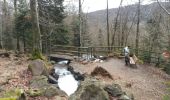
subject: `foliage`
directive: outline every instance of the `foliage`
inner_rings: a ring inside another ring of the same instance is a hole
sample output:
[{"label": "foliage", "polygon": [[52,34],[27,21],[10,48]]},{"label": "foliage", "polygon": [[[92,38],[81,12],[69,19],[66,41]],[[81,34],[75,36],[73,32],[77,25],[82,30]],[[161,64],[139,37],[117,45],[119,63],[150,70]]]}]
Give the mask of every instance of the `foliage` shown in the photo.
[{"label": "foliage", "polygon": [[61,27],[57,27],[53,33],[52,33],[51,37],[51,41],[53,44],[64,45],[68,44],[69,43],[69,39],[68,32],[66,28],[67,27],[62,26]]},{"label": "foliage", "polygon": [[38,0],[39,10],[40,8],[39,12],[41,17],[45,18],[46,19],[50,19],[51,22],[58,23],[62,23],[62,22],[65,17],[64,8],[63,4],[64,0]]},{"label": "foliage", "polygon": [[71,30],[73,32],[74,36],[73,37],[73,41],[72,41],[74,46],[80,46],[80,40],[79,27],[79,23],[77,15],[73,20],[71,24],[72,25]]},{"label": "foliage", "polygon": [[41,50],[34,49],[32,53],[32,55],[31,59],[34,60],[39,59],[44,60],[44,58],[41,52],[39,51]]},{"label": "foliage", "polygon": [[144,51],[140,54],[141,56],[141,60],[142,60],[147,63],[150,63],[151,61],[151,53],[148,51]]},{"label": "foliage", "polygon": [[[164,64],[164,69],[163,70],[168,74],[170,74],[170,62],[168,62]],[[169,85],[170,87],[170,84]]]},{"label": "foliage", "polygon": [[[13,37],[18,39],[18,41],[17,41],[18,43],[21,38],[24,44],[24,50],[25,50],[27,43],[28,45],[32,43],[29,43],[32,41],[30,31],[32,25],[30,21],[31,18],[30,17],[29,13],[30,13],[28,8],[27,5],[26,0],[18,0],[18,10],[15,15],[15,31],[13,36],[15,36]],[[21,46],[19,44],[19,42],[17,46]],[[21,47],[17,48],[20,49],[20,48]]]}]

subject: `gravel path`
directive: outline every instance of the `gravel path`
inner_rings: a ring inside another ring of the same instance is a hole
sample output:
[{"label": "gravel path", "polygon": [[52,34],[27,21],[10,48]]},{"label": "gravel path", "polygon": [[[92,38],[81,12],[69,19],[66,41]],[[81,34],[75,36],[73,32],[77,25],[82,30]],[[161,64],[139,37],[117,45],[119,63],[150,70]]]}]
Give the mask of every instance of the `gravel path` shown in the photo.
[{"label": "gravel path", "polygon": [[114,80],[114,82],[120,84],[124,91],[128,92],[129,93],[133,93],[135,100],[162,100],[162,97],[167,93],[165,84],[163,84],[169,80],[170,80],[170,76],[161,71],[157,68],[152,67],[147,65],[138,65],[138,67],[137,69],[133,69],[126,66],[125,65],[123,61],[124,60],[116,59],[111,59],[107,61],[102,63],[91,63],[84,65],[74,62],[71,64],[76,70],[81,72],[90,74],[96,66],[100,66],[104,68],[113,76]]}]

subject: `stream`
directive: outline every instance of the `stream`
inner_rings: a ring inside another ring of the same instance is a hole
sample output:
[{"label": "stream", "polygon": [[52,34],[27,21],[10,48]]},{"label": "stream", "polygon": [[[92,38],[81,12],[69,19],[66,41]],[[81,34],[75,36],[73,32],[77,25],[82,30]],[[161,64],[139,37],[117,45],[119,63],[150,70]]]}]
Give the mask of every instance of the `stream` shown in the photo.
[{"label": "stream", "polygon": [[77,89],[78,87],[79,81],[77,81],[74,77],[74,76],[71,72],[67,70],[67,66],[62,66],[63,64],[67,62],[68,61],[61,61],[57,63],[62,65],[60,66],[61,65],[56,65],[54,66],[55,72],[59,77],[58,80],[58,85],[61,90],[62,90],[69,96],[74,93]]}]

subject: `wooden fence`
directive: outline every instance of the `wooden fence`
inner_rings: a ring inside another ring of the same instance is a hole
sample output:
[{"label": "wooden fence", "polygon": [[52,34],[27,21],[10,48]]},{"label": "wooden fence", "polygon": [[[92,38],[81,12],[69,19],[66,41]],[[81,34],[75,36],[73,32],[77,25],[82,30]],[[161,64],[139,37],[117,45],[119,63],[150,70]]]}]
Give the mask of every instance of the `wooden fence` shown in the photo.
[{"label": "wooden fence", "polygon": [[[95,55],[108,56],[110,55],[115,56],[123,56],[123,48],[125,47],[117,46],[108,47],[106,46],[87,47],[83,47],[67,46],[60,45],[56,45],[52,47],[51,52],[52,53],[62,53],[72,55],[82,56],[83,54],[86,55],[91,56],[91,57]],[[153,63],[157,65],[158,67],[163,61],[161,59],[161,53],[152,52],[145,50],[139,49],[138,52],[138,58],[142,60],[147,63]],[[135,53],[136,50],[132,48],[130,50]]]}]

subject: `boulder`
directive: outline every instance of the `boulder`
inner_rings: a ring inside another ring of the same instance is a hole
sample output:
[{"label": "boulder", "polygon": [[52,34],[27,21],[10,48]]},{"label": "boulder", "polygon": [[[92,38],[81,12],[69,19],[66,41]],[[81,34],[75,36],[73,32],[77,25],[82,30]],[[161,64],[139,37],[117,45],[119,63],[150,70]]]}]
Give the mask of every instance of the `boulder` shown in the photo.
[{"label": "boulder", "polygon": [[117,97],[122,95],[123,93],[122,89],[121,89],[120,85],[116,84],[113,83],[112,85],[108,85],[104,86],[104,90],[107,91],[108,94],[114,97]]},{"label": "boulder", "polygon": [[49,86],[48,82],[48,78],[45,76],[34,76],[32,80],[30,82],[30,87],[33,88],[40,88],[44,87]]},{"label": "boulder", "polygon": [[61,90],[60,90],[57,88],[53,86],[50,86],[46,88],[44,94],[44,96],[48,97],[52,97],[57,95],[58,96],[67,97],[67,94]]},{"label": "boulder", "polygon": [[109,78],[113,80],[113,78],[111,74],[105,69],[101,67],[97,66],[91,73],[92,76],[99,76],[97,75]]},{"label": "boulder", "polygon": [[90,79],[86,79],[86,80],[81,82],[79,87],[77,91],[73,94],[72,94],[68,100],[109,100],[109,95],[104,90],[102,87],[102,85],[96,80]]},{"label": "boulder", "polygon": [[33,76],[38,76],[43,75],[48,76],[48,72],[47,67],[46,67],[44,62],[42,60],[38,59],[33,61],[29,64],[28,68],[29,72],[30,70]]},{"label": "boulder", "polygon": [[34,76],[32,80],[30,82],[30,90],[26,92],[30,95],[29,96],[35,97],[36,96],[41,96],[52,97],[57,95],[58,96],[67,96],[65,92],[62,91],[57,88],[58,86],[56,85],[48,84],[48,78],[45,76]]},{"label": "boulder", "polygon": [[21,89],[13,89],[5,91],[0,99],[1,100],[26,100],[26,96],[23,90]]},{"label": "boulder", "polygon": [[26,93],[31,97],[42,96],[44,93],[44,91],[40,89],[29,89],[29,91],[28,89]]}]

